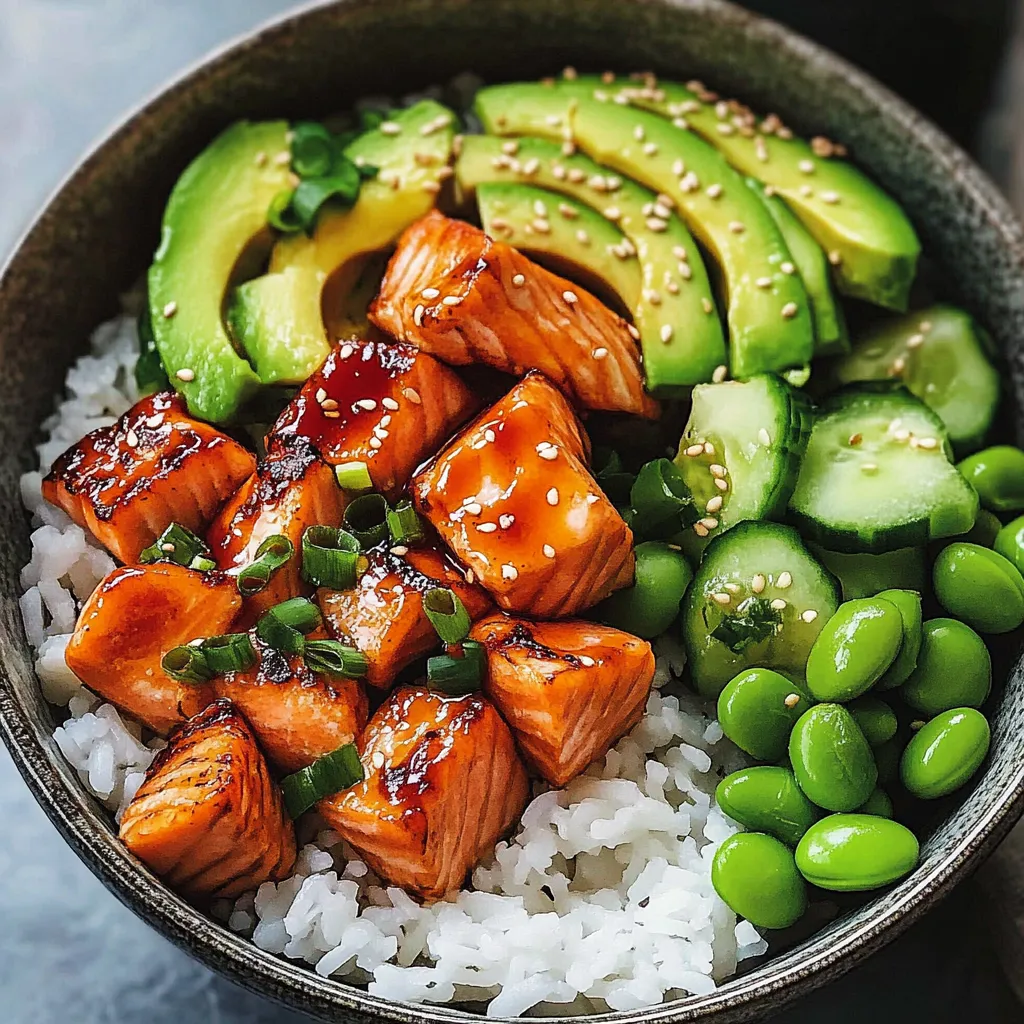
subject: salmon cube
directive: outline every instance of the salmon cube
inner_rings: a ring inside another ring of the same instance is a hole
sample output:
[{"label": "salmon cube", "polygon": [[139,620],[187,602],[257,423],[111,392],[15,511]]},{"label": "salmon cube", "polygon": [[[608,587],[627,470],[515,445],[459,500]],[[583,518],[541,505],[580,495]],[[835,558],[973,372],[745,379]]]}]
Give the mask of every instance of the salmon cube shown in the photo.
[{"label": "salmon cube", "polygon": [[297,853],[294,826],[286,813],[280,787],[273,781],[247,722],[227,700],[218,700],[172,733],[167,747],[156,756],[140,789],[127,808],[120,825],[120,838],[142,862],[177,892],[193,900],[237,896],[266,882],[282,880],[290,874]]},{"label": "salmon cube", "polygon": [[267,587],[247,599],[243,624],[248,626],[270,607],[284,600],[312,592],[300,577],[302,536],[306,528],[316,525],[341,526],[346,501],[345,494],[338,485],[333,470],[306,438],[291,437],[278,439],[252,475],[223,508],[208,530],[207,541],[219,568],[234,576],[255,560],[258,547],[270,536],[283,535],[292,542],[294,553],[287,563],[274,572]]},{"label": "salmon cube", "polygon": [[519,376],[529,369],[540,370],[581,408],[628,412],[655,419],[659,405],[646,394],[639,350],[626,322],[584,289],[539,266],[507,244],[492,239],[477,227],[434,211],[406,229],[391,260],[369,314],[374,325],[452,365],[482,364]]},{"label": "salmon cube", "polygon": [[218,697],[227,698],[244,714],[269,761],[280,770],[291,773],[309,765],[319,757],[355,740],[365,727],[368,716],[368,701],[365,689],[359,680],[332,677],[312,672],[300,655],[287,655],[266,645],[252,634],[252,639],[257,655],[257,665],[244,672],[231,673],[215,678],[213,687]]},{"label": "salmon cube", "polygon": [[585,464],[587,446],[576,418],[563,395],[539,374],[530,374],[458,435],[414,477],[412,489],[416,506],[502,609],[548,618],[574,615],[633,581],[634,561],[631,530],[591,476]]},{"label": "salmon cube", "polygon": [[243,604],[233,579],[218,571],[199,572],[169,562],[119,568],[110,573],[98,586],[83,607],[65,654],[66,664],[85,685],[161,735],[204,708],[215,696],[211,687],[178,682],[164,673],[160,661],[168,650],[198,638],[228,632]]},{"label": "salmon cube", "polygon": [[617,629],[584,621],[533,622],[496,614],[477,623],[470,636],[486,646],[488,661],[486,692],[508,722],[528,763],[552,785],[563,786],[603,754],[641,719],[649,695],[656,665],[650,643]]},{"label": "salmon cube", "polygon": [[453,370],[409,345],[366,341],[349,341],[338,345],[287,406],[270,432],[270,437],[298,436],[307,438],[330,464],[365,462],[375,489],[394,499],[403,491],[415,468],[479,408],[481,404]]},{"label": "salmon cube", "polygon": [[339,640],[353,644],[370,660],[366,681],[377,688],[388,688],[403,668],[439,646],[438,635],[423,610],[423,596],[429,589],[451,588],[463,602],[472,620],[481,617],[494,606],[486,591],[465,582],[465,571],[456,566],[451,558],[436,548],[410,548],[405,556],[398,556],[381,547],[368,552],[369,564],[354,588],[343,591],[320,589],[317,598],[330,633]]},{"label": "salmon cube", "polygon": [[434,900],[459,887],[471,869],[519,817],[529,796],[527,775],[507,726],[490,702],[478,694],[454,699],[418,686],[397,689],[370,720],[359,747],[366,780],[317,804],[322,815],[383,879],[421,897]]},{"label": "salmon cube", "polygon": [[165,391],[142,399],[113,425],[92,431],[58,458],[42,485],[45,499],[62,508],[77,524],[90,531],[120,562],[132,563],[173,521],[200,535],[225,500],[254,472],[255,459],[252,453],[220,431],[188,415],[182,397]]}]

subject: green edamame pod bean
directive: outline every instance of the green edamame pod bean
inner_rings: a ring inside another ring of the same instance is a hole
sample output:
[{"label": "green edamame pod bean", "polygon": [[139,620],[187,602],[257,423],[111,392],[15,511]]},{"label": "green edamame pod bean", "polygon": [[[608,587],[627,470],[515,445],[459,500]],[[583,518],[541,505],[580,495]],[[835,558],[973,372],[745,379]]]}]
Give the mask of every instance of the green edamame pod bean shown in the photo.
[{"label": "green edamame pod bean", "polygon": [[822,819],[809,829],[801,840],[796,852],[797,865],[802,875],[813,884],[832,891],[867,891],[890,884],[905,876],[916,867],[919,857],[919,844],[913,833],[897,822],[873,815],[857,813],[832,815]]},{"label": "green edamame pod bean", "polygon": [[967,457],[957,465],[961,473],[975,488],[984,507],[996,512],[1012,512],[1024,510],[1024,450],[1008,445],[1000,445],[991,447]]},{"label": "green edamame pod bean", "polygon": [[796,724],[790,737],[789,754],[794,774],[803,793],[817,805],[831,811],[853,811],[868,799],[877,782],[877,766],[869,744],[850,712],[842,705],[831,703],[818,705],[806,712]]},{"label": "green edamame pod bean", "polygon": [[903,632],[902,644],[893,662],[876,684],[876,689],[885,690],[900,686],[912,672],[917,663],[922,637],[922,618],[921,595],[916,591],[891,589],[878,593],[877,597],[887,600],[896,606],[902,618]]},{"label": "green edamame pod bean", "polygon": [[994,543],[994,550],[1012,563],[1018,571],[1024,574],[1024,516],[1020,516],[1001,528]]},{"label": "green edamame pod bean", "polygon": [[894,818],[894,808],[891,798],[882,788],[876,788],[866,802],[858,809],[856,813],[871,815],[886,818]]},{"label": "green edamame pod bean", "polygon": [[718,848],[713,859],[711,875],[715,890],[727,905],[736,913],[758,927],[778,929],[793,925],[803,914],[807,905],[806,884],[797,869],[792,851],[776,838],[762,833],[750,832],[731,836]]},{"label": "green edamame pod bean", "polygon": [[935,618],[923,624],[922,644],[917,667],[902,687],[901,696],[910,707],[929,717],[957,707],[980,707],[989,695],[992,679],[991,657],[985,642],[970,626],[952,618]]},{"label": "green edamame pod bean", "polygon": [[965,784],[978,769],[986,756],[990,742],[990,728],[984,716],[974,708],[956,708],[935,716],[917,732],[906,747],[901,762],[901,780],[910,793],[923,799],[934,799],[951,793]]},{"label": "green edamame pod bean", "polygon": [[874,749],[875,758],[878,775],[878,784],[888,785],[899,777],[899,765],[903,750],[903,743],[896,737]]},{"label": "green edamame pod bean", "polygon": [[872,748],[880,747],[895,737],[898,729],[898,721],[895,713],[890,706],[878,698],[869,695],[861,697],[847,705],[849,710]]},{"label": "green edamame pod bean", "polygon": [[1002,527],[1001,521],[988,509],[980,508],[973,527],[966,534],[962,535],[961,540],[982,546],[992,548],[996,538]]},{"label": "green edamame pod bean", "polygon": [[894,603],[878,597],[845,601],[824,626],[810,650],[805,671],[808,691],[817,699],[823,701],[846,701],[861,695],[873,686],[893,662],[903,641],[903,618]]},{"label": "green edamame pod bean", "polygon": [[809,545],[820,562],[839,579],[842,589],[843,601],[873,596],[886,589],[899,588],[921,592],[927,583],[928,571],[925,550],[919,547],[905,548],[874,554],[832,552],[814,545]]},{"label": "green edamame pod bean", "polygon": [[774,766],[757,766],[732,773],[721,781],[716,790],[717,803],[726,814],[749,829],[770,834],[790,846],[795,846],[803,834],[822,814],[809,800],[800,789],[792,772],[786,768]]},{"label": "green edamame pod bean", "polygon": [[634,586],[616,591],[593,610],[593,617],[599,621],[646,639],[660,635],[669,627],[679,613],[679,603],[694,574],[681,552],[660,541],[648,541],[635,546],[636,565]]},{"label": "green edamame pod bean", "polygon": [[1004,633],[1014,630],[1024,622],[1024,578],[1011,562],[996,552],[973,544],[958,542],[949,545],[940,552],[933,568],[933,585],[937,600],[951,614],[981,633]]},{"label": "green edamame pod bean", "polygon": [[794,724],[813,702],[804,690],[779,673],[767,668],[753,668],[740,673],[729,682],[720,694],[718,702],[718,719],[727,737],[743,750],[760,760],[773,762],[785,757],[790,733]]}]

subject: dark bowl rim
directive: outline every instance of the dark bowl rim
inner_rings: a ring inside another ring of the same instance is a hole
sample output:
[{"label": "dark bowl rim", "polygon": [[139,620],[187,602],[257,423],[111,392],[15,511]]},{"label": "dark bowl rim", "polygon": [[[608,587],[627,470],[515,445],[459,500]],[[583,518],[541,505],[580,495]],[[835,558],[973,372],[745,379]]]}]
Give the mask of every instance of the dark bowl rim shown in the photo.
[{"label": "dark bowl rim", "polygon": [[[262,950],[181,900],[127,853],[102,825],[103,812],[50,745],[46,747],[4,678],[0,681],[0,732],[18,770],[40,805],[68,844],[102,882],[126,906],[180,948],[247,989],[324,1020],[344,1019],[343,1014],[416,1024],[429,1020],[469,1021],[481,1016],[438,1004],[416,1004],[371,995],[338,979],[319,977],[311,967]],[[632,1024],[702,1020],[721,1022],[749,1020],[762,1008],[771,1012],[848,971],[901,934],[979,865],[1024,812],[1024,768],[1022,764],[984,815],[924,875],[917,871],[893,889],[894,898],[836,946],[819,950],[782,970],[771,962],[723,984],[713,992],[636,1010],[549,1018],[571,1024],[598,1021]],[[627,0],[639,6],[691,11],[784,50],[793,60],[828,71],[887,120],[914,137],[938,159],[996,233],[1024,276],[1024,230],[1003,195],[979,167],[942,131],[886,87],[842,57],[781,24],[725,0]],[[102,164],[108,150],[134,131],[137,125],[194,85],[194,79],[250,49],[262,47],[300,21],[323,10],[385,11],[390,0],[308,0],[218,45],[146,95],[94,142],[52,191],[12,247],[0,271],[0,291],[17,268],[23,251],[62,194]],[[464,7],[487,0],[459,0]],[[512,1022],[522,1018],[489,1018]]]}]

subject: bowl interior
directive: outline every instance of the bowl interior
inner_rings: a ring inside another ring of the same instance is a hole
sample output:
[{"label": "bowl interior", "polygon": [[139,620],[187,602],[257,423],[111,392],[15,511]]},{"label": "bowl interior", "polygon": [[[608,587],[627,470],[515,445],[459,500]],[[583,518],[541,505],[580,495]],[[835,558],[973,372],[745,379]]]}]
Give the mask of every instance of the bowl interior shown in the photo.
[{"label": "bowl interior", "polygon": [[[447,1008],[420,1009],[389,1003],[264,953],[193,911],[129,858],[116,839],[109,819],[85,793],[52,741],[53,715],[39,693],[18,612],[18,572],[28,557],[28,526],[18,499],[17,475],[34,466],[32,446],[71,360],[82,351],[90,330],[117,309],[117,295],[136,279],[157,244],[160,215],[169,189],[187,162],[215,133],[237,117],[304,116],[335,111],[363,94],[399,94],[472,70],[492,81],[554,73],[567,63],[589,70],[651,70],[675,79],[697,78],[764,111],[775,110],[800,131],[825,134],[848,144],[854,157],[905,205],[942,277],[949,298],[967,305],[990,331],[1007,363],[1016,401],[1007,404],[1007,430],[1024,439],[1024,241],[1012,214],[985,177],[939,133],[886,91],[827,53],[773,24],[716,0],[390,0],[344,0],[310,8],[248,38],[177,81],[128,120],[78,167],[27,235],[0,282],[0,544],[0,713],[4,736],[27,782],[65,837],[115,894],[174,941],[244,984],[327,1020],[372,1016],[406,1020],[465,1016]],[[1004,695],[993,721],[992,754],[985,774],[961,806],[938,823],[925,844],[921,866],[910,878],[796,947],[713,993],[614,1018],[735,1021],[751,1019],[850,966],[895,935],[980,859],[1017,819],[1024,797],[1024,667],[1006,664]]]}]

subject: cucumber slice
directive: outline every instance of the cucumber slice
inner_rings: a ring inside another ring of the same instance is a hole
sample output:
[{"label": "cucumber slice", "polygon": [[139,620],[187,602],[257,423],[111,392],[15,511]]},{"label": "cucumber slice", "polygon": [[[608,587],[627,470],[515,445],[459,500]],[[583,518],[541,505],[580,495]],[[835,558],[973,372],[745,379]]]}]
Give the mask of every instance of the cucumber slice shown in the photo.
[{"label": "cucumber slice", "polygon": [[733,381],[700,385],[693,388],[691,411],[675,460],[699,510],[703,510],[704,518],[693,528],[698,537],[720,534],[739,521],[772,518],[783,513],[798,479],[800,464],[810,433],[812,415],[807,398],[777,376],[763,373],[744,382]]},{"label": "cucumber slice", "polygon": [[757,521],[740,523],[709,545],[681,606],[683,635],[695,686],[705,698],[716,698],[727,683],[740,671],[751,666],[769,667],[802,679],[808,653],[824,624],[837,610],[840,599],[838,581],[814,559],[793,527]]},{"label": "cucumber slice", "polygon": [[856,342],[851,353],[832,364],[830,375],[835,384],[842,385],[854,382],[898,378],[939,415],[958,449],[965,450],[981,445],[997,411],[1000,395],[1000,379],[987,354],[991,347],[986,334],[965,311],[946,305],[937,305],[921,311],[883,322]]},{"label": "cucumber slice", "polygon": [[937,414],[899,384],[877,383],[848,388],[832,397],[817,415],[790,506],[791,516],[806,537],[834,551],[874,553],[921,545],[930,540],[966,533],[974,523],[979,504],[977,494],[951,463],[952,452],[945,429]]}]

